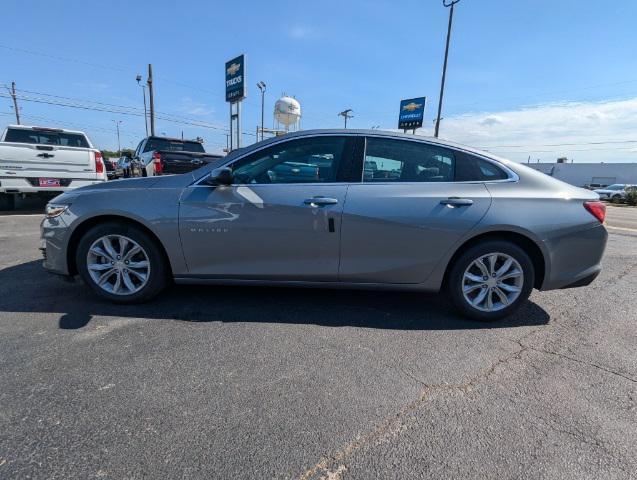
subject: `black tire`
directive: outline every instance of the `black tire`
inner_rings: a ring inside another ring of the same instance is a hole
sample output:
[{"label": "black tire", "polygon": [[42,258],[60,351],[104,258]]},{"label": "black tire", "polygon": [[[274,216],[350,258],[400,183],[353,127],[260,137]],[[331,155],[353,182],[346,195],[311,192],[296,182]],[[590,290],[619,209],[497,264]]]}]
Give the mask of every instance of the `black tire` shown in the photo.
[{"label": "black tire", "polygon": [[13,211],[15,208],[15,194],[0,193],[0,210],[7,211]]},{"label": "black tire", "polygon": [[[161,249],[157,242],[139,227],[123,223],[108,222],[97,225],[86,232],[80,240],[76,253],[76,264],[79,274],[84,282],[100,297],[120,304],[144,303],[157,295],[167,286],[169,279],[169,267]],[[88,271],[87,260],[89,250],[95,241],[107,235],[122,235],[134,241],[141,247],[148,258],[150,270],[146,284],[138,291],[129,295],[120,295],[108,292],[98,285],[93,279]]]},{"label": "black tire", "polygon": [[613,204],[614,203],[621,203],[622,199],[623,198],[619,195],[614,195],[611,200]]},{"label": "black tire", "polygon": [[[520,247],[508,241],[492,240],[486,240],[478,243],[465,250],[454,262],[447,275],[446,289],[451,301],[461,314],[472,319],[485,322],[494,321],[508,316],[515,312],[528,298],[534,285],[535,275],[533,263],[527,253]],[[483,311],[470,304],[463,292],[465,271],[475,260],[492,253],[501,253],[512,257],[521,267],[523,280],[519,296],[507,306],[499,310],[491,311]]]}]

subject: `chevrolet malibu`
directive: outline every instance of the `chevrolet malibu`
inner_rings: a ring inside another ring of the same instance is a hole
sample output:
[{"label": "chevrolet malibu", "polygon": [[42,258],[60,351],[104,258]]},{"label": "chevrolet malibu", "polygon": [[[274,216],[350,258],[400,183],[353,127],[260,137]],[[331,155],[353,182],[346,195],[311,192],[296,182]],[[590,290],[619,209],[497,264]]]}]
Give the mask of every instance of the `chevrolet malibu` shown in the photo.
[{"label": "chevrolet malibu", "polygon": [[170,282],[196,284],[272,285],[409,290],[427,292],[445,291],[460,313],[478,320],[494,320],[511,314],[526,301],[532,289],[547,290],[589,285],[599,273],[607,236],[603,223],[606,209],[595,193],[568,185],[525,166],[464,146],[428,138],[379,131],[321,130],[298,132],[257,143],[187,174],[122,180],[85,187],[58,196],[48,204],[41,229],[45,268],[54,273],[79,277],[99,296],[117,303],[146,302],[160,293]]}]

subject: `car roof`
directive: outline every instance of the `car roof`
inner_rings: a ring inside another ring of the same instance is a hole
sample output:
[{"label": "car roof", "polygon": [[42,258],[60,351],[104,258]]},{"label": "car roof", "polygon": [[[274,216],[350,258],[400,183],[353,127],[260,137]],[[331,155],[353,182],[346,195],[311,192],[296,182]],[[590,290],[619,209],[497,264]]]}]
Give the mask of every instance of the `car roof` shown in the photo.
[{"label": "car roof", "polygon": [[414,141],[420,141],[445,147],[453,148],[476,154],[496,160],[508,166],[517,163],[487,151],[482,150],[459,143],[429,136],[408,134],[400,132],[388,130],[368,129],[312,129],[310,130],[301,130],[270,138],[232,151],[227,157],[232,157],[265,147],[265,146],[289,139],[320,135],[352,135],[369,136],[389,138]]},{"label": "car roof", "polygon": [[36,129],[39,130],[52,131],[56,132],[71,133],[85,135],[87,135],[82,131],[65,129],[61,128],[49,127],[30,125],[16,125],[12,124],[7,126],[8,130],[9,128],[13,129],[32,130]]}]

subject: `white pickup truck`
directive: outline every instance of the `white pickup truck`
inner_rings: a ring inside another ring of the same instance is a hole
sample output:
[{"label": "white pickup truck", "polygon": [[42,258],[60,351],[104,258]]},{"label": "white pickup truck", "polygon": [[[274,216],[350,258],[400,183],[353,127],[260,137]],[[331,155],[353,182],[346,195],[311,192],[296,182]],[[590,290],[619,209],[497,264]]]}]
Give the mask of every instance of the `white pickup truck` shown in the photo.
[{"label": "white pickup truck", "polygon": [[54,196],[64,191],[108,180],[101,152],[94,148],[87,136],[83,132],[60,129],[18,125],[9,125],[0,138],[0,210],[14,210],[16,196],[38,195],[43,196]]}]

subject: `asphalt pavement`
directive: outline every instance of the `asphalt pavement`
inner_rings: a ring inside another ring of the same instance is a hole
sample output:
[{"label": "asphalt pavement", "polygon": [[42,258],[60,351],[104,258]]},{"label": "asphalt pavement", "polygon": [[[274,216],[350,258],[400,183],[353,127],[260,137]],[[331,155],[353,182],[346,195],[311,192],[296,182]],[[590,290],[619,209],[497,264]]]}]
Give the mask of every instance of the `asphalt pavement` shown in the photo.
[{"label": "asphalt pavement", "polygon": [[601,276],[590,287],[532,294],[531,301],[513,317],[490,325],[461,320],[440,296],[406,293],[357,292],[280,288],[172,287],[155,302],[138,306],[117,306],[97,300],[81,283],[67,283],[42,271],[37,247],[39,215],[0,216],[0,478],[245,478],[362,479],[471,478],[624,479],[637,477],[637,213],[637,209],[609,207],[610,238]]}]

